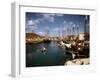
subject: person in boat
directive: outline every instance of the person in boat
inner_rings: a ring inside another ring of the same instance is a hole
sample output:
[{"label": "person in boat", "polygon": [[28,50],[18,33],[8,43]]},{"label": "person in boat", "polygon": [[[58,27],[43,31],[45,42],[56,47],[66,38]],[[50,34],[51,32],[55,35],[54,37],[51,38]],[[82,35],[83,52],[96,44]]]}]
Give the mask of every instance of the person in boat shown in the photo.
[{"label": "person in boat", "polygon": [[47,49],[44,47],[43,46],[41,51],[44,53],[47,53]]}]

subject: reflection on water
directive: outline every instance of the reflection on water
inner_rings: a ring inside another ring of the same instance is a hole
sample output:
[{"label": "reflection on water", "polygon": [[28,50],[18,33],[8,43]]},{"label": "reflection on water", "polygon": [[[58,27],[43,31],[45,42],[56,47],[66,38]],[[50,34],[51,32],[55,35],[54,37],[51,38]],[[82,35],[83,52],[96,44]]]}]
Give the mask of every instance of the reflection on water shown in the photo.
[{"label": "reflection on water", "polygon": [[[66,54],[64,49],[58,46],[58,43],[56,41],[52,41],[49,43],[45,43],[31,44],[32,45],[28,44],[26,46],[26,67],[42,66],[53,66],[64,65],[65,61],[71,58],[71,54]],[[42,51],[42,50],[44,46],[47,50],[46,51]]]}]

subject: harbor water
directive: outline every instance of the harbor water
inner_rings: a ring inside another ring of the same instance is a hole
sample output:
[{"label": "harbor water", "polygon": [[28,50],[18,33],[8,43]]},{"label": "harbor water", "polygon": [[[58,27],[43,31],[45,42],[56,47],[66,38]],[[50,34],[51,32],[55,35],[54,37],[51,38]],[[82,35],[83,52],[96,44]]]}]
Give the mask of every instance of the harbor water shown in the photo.
[{"label": "harbor water", "polygon": [[[47,66],[60,66],[64,65],[65,61],[69,60],[72,56],[67,51],[67,54],[64,48],[63,50],[63,48],[59,46],[57,41],[50,41],[52,42],[43,43],[45,42],[34,44],[26,44],[26,67],[32,67]],[[44,48],[47,50],[43,51],[43,49]]]}]

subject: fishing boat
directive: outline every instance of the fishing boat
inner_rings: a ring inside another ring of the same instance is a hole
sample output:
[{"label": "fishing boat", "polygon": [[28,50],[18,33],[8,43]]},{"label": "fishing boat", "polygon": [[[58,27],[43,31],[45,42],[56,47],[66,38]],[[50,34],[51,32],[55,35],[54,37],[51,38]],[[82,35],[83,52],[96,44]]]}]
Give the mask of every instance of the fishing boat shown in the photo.
[{"label": "fishing boat", "polygon": [[44,39],[44,43],[50,43],[52,41],[49,39]]}]

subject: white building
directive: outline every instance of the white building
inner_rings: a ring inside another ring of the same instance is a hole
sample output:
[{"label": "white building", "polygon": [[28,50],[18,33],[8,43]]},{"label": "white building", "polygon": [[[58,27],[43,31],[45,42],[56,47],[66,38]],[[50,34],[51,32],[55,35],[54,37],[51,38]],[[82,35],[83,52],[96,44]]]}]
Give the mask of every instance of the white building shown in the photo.
[{"label": "white building", "polygon": [[85,33],[80,33],[79,36],[79,40],[84,40],[85,38]]}]

